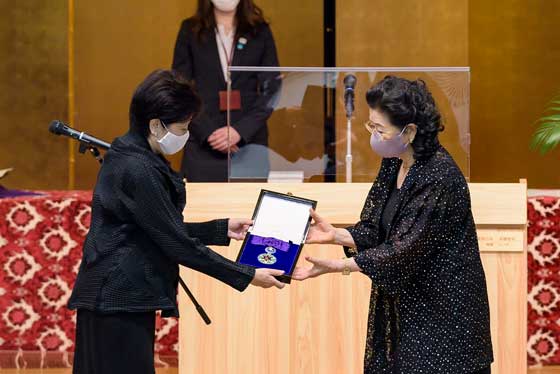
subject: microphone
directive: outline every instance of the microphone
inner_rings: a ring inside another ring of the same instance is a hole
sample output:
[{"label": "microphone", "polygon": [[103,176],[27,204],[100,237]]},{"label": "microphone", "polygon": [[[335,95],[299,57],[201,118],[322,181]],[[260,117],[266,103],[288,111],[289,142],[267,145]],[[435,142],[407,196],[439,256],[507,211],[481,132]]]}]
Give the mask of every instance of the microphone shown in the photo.
[{"label": "microphone", "polygon": [[346,114],[347,119],[351,119],[354,109],[354,88],[356,84],[357,80],[355,75],[350,74],[346,75],[343,82],[345,87],[344,91],[344,95]]},{"label": "microphone", "polygon": [[61,135],[70,137],[75,139],[80,142],[96,147],[106,150],[112,146],[110,144],[104,141],[99,139],[80,131],[74,129],[70,127],[64,123],[58,120],[53,120],[49,126],[49,131],[56,135]]}]

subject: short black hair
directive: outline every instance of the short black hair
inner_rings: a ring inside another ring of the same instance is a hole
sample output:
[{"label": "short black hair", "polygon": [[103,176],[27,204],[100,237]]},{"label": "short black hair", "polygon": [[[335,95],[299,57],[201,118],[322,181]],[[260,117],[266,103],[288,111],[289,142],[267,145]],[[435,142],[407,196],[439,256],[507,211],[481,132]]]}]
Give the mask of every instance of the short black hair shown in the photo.
[{"label": "short black hair", "polygon": [[380,111],[388,117],[392,124],[402,130],[407,124],[414,123],[417,127],[417,134],[412,144],[415,159],[426,159],[435,153],[439,147],[438,133],[444,130],[441,115],[425,82],[419,79],[412,81],[394,76],[387,76],[367,91],[366,98],[369,107]]},{"label": "short black hair", "polygon": [[130,130],[148,136],[149,132],[149,122],[153,119],[160,119],[165,123],[184,122],[197,116],[202,109],[202,104],[201,100],[191,84],[181,76],[178,72],[170,70],[155,70],[147,76],[134,92],[131,102],[129,112]]}]

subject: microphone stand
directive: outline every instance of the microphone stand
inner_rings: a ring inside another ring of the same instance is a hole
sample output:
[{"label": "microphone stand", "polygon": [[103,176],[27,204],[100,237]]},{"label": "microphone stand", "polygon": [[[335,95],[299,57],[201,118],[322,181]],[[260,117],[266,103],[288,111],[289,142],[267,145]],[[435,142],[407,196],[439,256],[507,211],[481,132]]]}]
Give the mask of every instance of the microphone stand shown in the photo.
[{"label": "microphone stand", "polygon": [[352,181],[352,163],[353,159],[352,152],[352,144],[351,140],[352,132],[352,120],[351,115],[347,117],[347,149],[345,161],[346,165],[346,183],[351,183]]},{"label": "microphone stand", "polygon": [[352,152],[352,117],[354,110],[354,90],[356,83],[357,79],[354,75],[350,74],[345,77],[343,82],[345,87],[344,94],[345,106],[347,121],[347,137],[346,142],[347,142],[345,163],[346,165],[346,183],[352,183],[352,163],[353,159]]},{"label": "microphone stand", "polygon": [[79,149],[79,153],[84,154],[87,150],[101,165],[103,162],[103,158],[100,153],[97,147],[85,142],[80,142]]},{"label": "microphone stand", "polygon": [[[200,316],[208,326],[212,323],[211,320],[203,308],[198,302],[186,284],[180,276],[178,278],[179,283],[195,307]],[[79,149],[79,153],[84,154],[88,152],[101,164],[103,164],[103,158],[97,147],[90,144],[86,142],[80,141]]]}]

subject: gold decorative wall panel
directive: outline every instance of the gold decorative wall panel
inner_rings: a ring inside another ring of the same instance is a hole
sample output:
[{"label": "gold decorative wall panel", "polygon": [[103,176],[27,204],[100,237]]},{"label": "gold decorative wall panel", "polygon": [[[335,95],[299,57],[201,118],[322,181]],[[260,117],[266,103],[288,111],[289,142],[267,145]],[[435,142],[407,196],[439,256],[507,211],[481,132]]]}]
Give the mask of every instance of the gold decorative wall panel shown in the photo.
[{"label": "gold decorative wall panel", "polygon": [[67,143],[64,139],[50,135],[48,129],[49,122],[55,118],[65,120],[67,113],[67,8],[65,1],[28,1],[4,1],[0,2],[0,132],[0,168],[15,167],[14,171],[0,183],[8,188],[49,189],[64,189],[67,185],[68,170],[67,156]]}]

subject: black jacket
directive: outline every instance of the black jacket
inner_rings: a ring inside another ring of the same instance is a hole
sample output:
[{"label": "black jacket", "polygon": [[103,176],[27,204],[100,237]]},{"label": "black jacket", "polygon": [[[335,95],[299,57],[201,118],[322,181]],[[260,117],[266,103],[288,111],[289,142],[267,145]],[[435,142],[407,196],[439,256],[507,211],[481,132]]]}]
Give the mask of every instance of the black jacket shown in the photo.
[{"label": "black jacket", "polygon": [[397,211],[384,239],[379,237],[380,218],[390,190],[396,180],[401,161],[395,158],[383,160],[379,174],[368,195],[359,222],[349,229],[358,251],[345,249],[348,256],[353,256],[363,272],[372,279],[372,289],[364,368],[366,373],[407,373],[454,374],[475,372],[489,365],[493,360],[490,332],[489,310],[485,277],[480,257],[468,186],[460,170],[446,150],[441,148],[430,159],[416,162],[410,170],[401,189]]},{"label": "black jacket", "polygon": [[133,312],[163,310],[165,316],[178,316],[176,296],[180,264],[213,277],[241,291],[247,287],[254,275],[254,269],[233,262],[214,252],[204,245],[228,245],[227,220],[217,220],[204,223],[184,223],[182,214],[186,201],[184,184],[178,174],[172,171],[164,158],[153,153],[145,137],[129,131],[125,136],[116,139],[106,154],[93,195],[91,225],[83,249],[83,256],[79,271],[69,303],[69,309],[81,308],[102,312]]},{"label": "black jacket", "polygon": [[[204,107],[203,113],[193,123],[190,128],[191,136],[186,146],[188,151],[184,152],[182,170],[190,182],[220,182],[227,181],[227,155],[213,150],[207,142],[208,137],[217,129],[227,125],[225,112],[219,110],[219,91],[226,91],[227,87],[220,60],[214,31],[206,32],[201,40],[192,32],[192,19],[187,19],[182,22],[175,46],[172,68],[195,83],[197,91],[202,98]],[[268,133],[266,122],[272,112],[271,101],[280,86],[279,73],[232,72],[232,89],[241,91],[242,110],[231,111],[231,124],[242,136],[241,146],[249,143],[267,145],[268,141]],[[235,47],[231,66],[278,66],[278,59],[274,40],[269,25],[263,24],[257,27],[256,34],[236,35],[235,42],[242,36],[248,41],[241,50]]]}]

